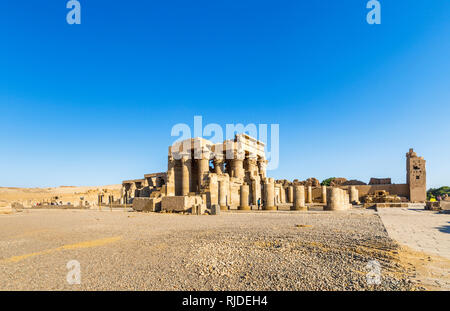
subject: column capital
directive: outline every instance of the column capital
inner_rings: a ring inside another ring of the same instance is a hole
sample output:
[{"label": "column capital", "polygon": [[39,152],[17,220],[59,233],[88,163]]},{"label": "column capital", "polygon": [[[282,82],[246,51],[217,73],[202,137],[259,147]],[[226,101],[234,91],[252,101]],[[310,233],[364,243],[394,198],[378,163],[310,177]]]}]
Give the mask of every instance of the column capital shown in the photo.
[{"label": "column capital", "polygon": [[200,147],[202,148],[196,148],[194,151],[194,159],[200,160],[203,159],[208,159],[208,160],[212,159],[214,154],[212,151],[205,147]]},{"label": "column capital", "polygon": [[256,166],[257,164],[257,160],[254,158],[247,158],[245,159],[249,165]]},{"label": "column capital", "polygon": [[225,158],[226,157],[222,154],[215,154],[213,158],[213,161],[222,162],[224,162]]},{"label": "column capital", "polygon": [[180,153],[179,156],[180,156],[180,160],[183,162],[185,162],[189,160],[190,159],[190,155],[187,153]]},{"label": "column capital", "polygon": [[245,152],[240,150],[238,151],[234,151],[233,158],[232,160],[244,160],[245,158]]}]

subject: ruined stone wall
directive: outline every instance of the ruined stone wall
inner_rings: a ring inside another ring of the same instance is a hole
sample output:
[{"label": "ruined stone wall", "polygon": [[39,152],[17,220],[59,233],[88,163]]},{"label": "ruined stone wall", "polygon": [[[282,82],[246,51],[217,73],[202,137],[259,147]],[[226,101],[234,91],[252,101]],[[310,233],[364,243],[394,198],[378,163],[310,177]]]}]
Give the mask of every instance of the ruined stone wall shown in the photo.
[{"label": "ruined stone wall", "polygon": [[240,186],[242,185],[242,181],[240,181],[234,178],[233,177],[230,181],[229,186],[229,203],[230,209],[237,209],[240,203]]},{"label": "ruined stone wall", "polygon": [[[397,195],[401,197],[404,197],[409,198],[409,186],[406,184],[388,184],[386,185],[359,185],[353,186],[358,190],[359,194],[359,198],[361,201],[361,198],[368,194],[373,194],[375,191],[380,190],[384,190],[388,192],[393,195]],[[350,186],[341,186],[340,188],[348,190],[350,189]]]},{"label": "ruined stone wall", "polygon": [[201,197],[199,196],[166,196],[161,198],[161,209],[167,211],[171,211],[182,212],[190,210],[193,206],[201,206],[206,207]]},{"label": "ruined stone wall", "polygon": [[423,157],[418,157],[416,153],[412,149],[406,154],[407,162],[406,160],[407,174],[407,182],[409,186],[409,195],[410,201],[415,202],[425,202],[427,194],[426,183],[426,162]]},{"label": "ruined stone wall", "polygon": [[314,187],[312,188],[312,192],[313,202],[316,203],[320,203],[322,200],[322,187]]}]

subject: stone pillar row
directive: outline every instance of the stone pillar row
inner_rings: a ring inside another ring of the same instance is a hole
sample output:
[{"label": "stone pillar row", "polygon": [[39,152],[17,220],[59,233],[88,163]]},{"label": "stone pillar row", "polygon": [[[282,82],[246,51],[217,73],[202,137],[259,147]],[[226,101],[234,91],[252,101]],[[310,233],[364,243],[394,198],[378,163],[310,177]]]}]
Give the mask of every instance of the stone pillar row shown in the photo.
[{"label": "stone pillar row", "polygon": [[[224,156],[217,155],[213,158],[214,168],[214,173],[221,174],[225,173],[224,164],[226,161],[229,165],[227,173],[231,176],[230,177],[240,178],[240,179],[245,177],[244,162],[245,160],[249,172],[252,173],[256,171],[259,172],[260,177],[264,178],[266,174],[266,160],[259,160],[252,158],[246,158],[240,154],[235,154],[232,159],[226,160]],[[209,162],[208,164],[208,170],[209,168]]]},{"label": "stone pillar row", "polygon": [[[326,204],[325,210],[344,210],[349,209],[350,203],[359,204],[359,193],[355,186],[351,186],[348,191],[335,187],[329,187],[323,186],[321,196],[322,203]],[[305,190],[305,186],[289,186],[287,189],[287,202],[293,203],[292,210],[308,210],[306,203],[311,204],[313,200],[312,186],[308,186]],[[192,161],[186,156],[182,156],[181,161],[181,182],[182,180],[181,191],[183,196],[188,195],[190,190],[191,167]],[[275,197],[275,183],[273,178],[266,178],[264,185],[264,199],[263,210],[276,210]],[[250,186],[245,183],[240,186],[240,199],[239,210],[250,210]],[[197,184],[199,189],[202,187],[205,175],[209,173],[209,158],[197,159],[198,175],[198,179]],[[232,175],[237,178],[244,178],[245,172],[244,173],[243,159],[239,158],[235,158],[230,161]],[[228,209],[227,204],[227,196],[228,194],[227,183],[223,182],[219,182],[219,195],[218,202],[221,209],[224,210]],[[213,159],[214,163],[214,168],[216,173],[223,173],[223,166],[224,160],[219,157]],[[255,162],[251,161],[252,171]],[[264,161],[258,162],[261,170],[261,165]],[[173,166],[171,172],[173,177]]]}]

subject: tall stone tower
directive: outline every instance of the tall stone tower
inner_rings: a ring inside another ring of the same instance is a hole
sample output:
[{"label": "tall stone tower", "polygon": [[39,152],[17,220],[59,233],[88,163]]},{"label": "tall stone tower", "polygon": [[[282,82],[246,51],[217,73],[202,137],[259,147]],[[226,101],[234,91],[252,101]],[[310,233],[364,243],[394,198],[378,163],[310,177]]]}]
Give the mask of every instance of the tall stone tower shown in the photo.
[{"label": "tall stone tower", "polygon": [[417,156],[416,152],[411,148],[406,155],[407,165],[407,183],[409,187],[410,201],[413,202],[425,202],[427,194],[426,185],[426,160],[422,157]]}]

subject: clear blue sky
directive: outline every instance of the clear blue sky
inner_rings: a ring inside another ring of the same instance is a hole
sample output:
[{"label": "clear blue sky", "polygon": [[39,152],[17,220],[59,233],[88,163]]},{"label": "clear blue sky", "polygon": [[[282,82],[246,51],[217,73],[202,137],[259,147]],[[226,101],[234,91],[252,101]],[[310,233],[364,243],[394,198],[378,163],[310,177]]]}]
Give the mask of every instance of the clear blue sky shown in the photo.
[{"label": "clear blue sky", "polygon": [[82,0],[82,25],[67,25],[65,0],[2,1],[0,5],[0,149],[0,186],[40,186],[113,184],[148,173],[167,170],[167,147],[175,140],[170,135],[171,127],[178,122],[192,124],[194,115],[202,115],[204,123],[280,123],[280,167],[268,174],[273,177],[289,179],[315,177],[322,179],[333,176],[359,179],[368,182],[370,177],[391,177],[396,184],[405,182],[405,154],[411,146],[428,160],[428,186],[450,185],[450,1],[380,0],[382,7],[382,25],[366,24],[366,0],[319,1],[213,0],[122,1]]}]

